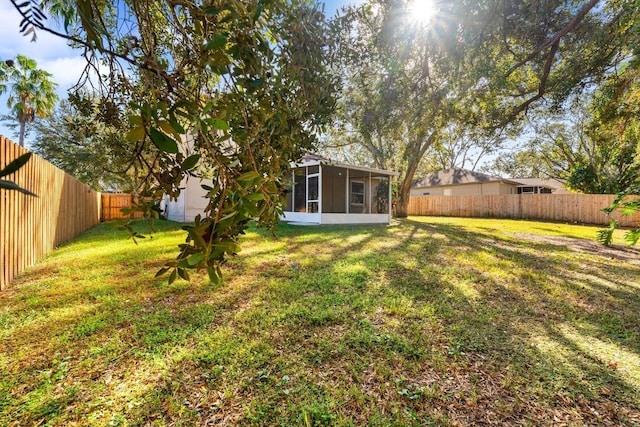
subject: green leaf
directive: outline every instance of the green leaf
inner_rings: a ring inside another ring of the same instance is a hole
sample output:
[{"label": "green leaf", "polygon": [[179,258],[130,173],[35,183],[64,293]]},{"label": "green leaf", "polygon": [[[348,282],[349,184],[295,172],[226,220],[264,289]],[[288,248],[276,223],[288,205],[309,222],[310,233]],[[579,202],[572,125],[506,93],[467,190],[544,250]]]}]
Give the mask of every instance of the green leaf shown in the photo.
[{"label": "green leaf", "polygon": [[241,246],[236,243],[232,241],[227,240],[213,245],[213,246],[224,250],[225,252],[233,254],[233,253],[237,253],[241,251]]},{"label": "green leaf", "polygon": [[263,10],[263,6],[262,2],[259,2],[254,12],[253,18],[253,22],[254,21],[258,20]]},{"label": "green leaf", "polygon": [[176,154],[178,153],[178,146],[175,140],[168,136],[162,132],[154,128],[149,128],[149,134],[153,143],[162,151],[169,153]]},{"label": "green leaf", "polygon": [[633,246],[637,244],[640,239],[640,229],[636,229],[638,230],[632,230],[628,231],[625,235],[625,240],[629,245]]},{"label": "green leaf", "polygon": [[174,130],[180,134],[185,134],[185,130],[184,128],[178,121],[174,115],[173,115],[169,118],[169,122]]},{"label": "green leaf", "polygon": [[189,265],[191,266],[195,266],[197,265],[205,259],[205,254],[203,253],[195,253],[187,259]]},{"label": "green leaf", "polygon": [[178,270],[174,269],[169,277],[168,282],[169,286],[170,285],[177,279],[177,271]]},{"label": "green leaf", "polygon": [[169,268],[164,267],[166,268],[161,268],[161,269],[157,271],[154,277],[159,277],[165,274],[165,273],[169,271]]},{"label": "green leaf", "polygon": [[183,279],[187,281],[189,281],[189,275],[186,269],[178,268],[177,271],[178,271],[178,275]]},{"label": "green leaf", "polygon": [[133,142],[137,142],[141,140],[145,137],[145,131],[144,127],[140,126],[132,129],[127,133],[126,138],[128,141]]},{"label": "green leaf", "polygon": [[260,79],[250,80],[249,79],[248,84],[250,88],[256,88],[263,85],[265,81],[265,79],[263,78],[258,78]]},{"label": "green leaf", "polygon": [[179,133],[173,126],[169,121],[161,120],[157,122],[158,126],[167,134],[171,134],[172,135],[176,138],[180,138],[180,134]]},{"label": "green leaf", "polygon": [[203,248],[205,248],[207,245],[203,238],[201,234],[199,234],[197,230],[191,229],[188,232],[191,238],[194,240],[198,247]]},{"label": "green leaf", "polygon": [[227,220],[237,215],[239,213],[236,211],[234,211],[226,215],[219,220],[219,223],[223,221]]},{"label": "green leaf", "polygon": [[197,164],[200,159],[200,155],[199,154],[195,154],[186,158],[183,162],[180,168],[184,171],[190,170],[194,168]]},{"label": "green leaf", "polygon": [[596,237],[597,241],[606,246],[610,246],[613,240],[613,235],[616,228],[618,224],[616,220],[611,220],[609,228],[599,230]]},{"label": "green leaf", "polygon": [[204,120],[204,121],[215,129],[225,131],[229,130],[229,126],[227,122],[218,118],[211,118]]},{"label": "green leaf", "polygon": [[629,216],[634,214],[635,213],[640,211],[640,203],[638,202],[625,202],[622,207],[621,210],[622,215]]},{"label": "green leaf", "polygon": [[190,268],[190,266],[188,260],[189,259],[182,259],[177,263],[177,267],[184,268]]},{"label": "green leaf", "polygon": [[237,181],[244,182],[246,182],[254,180],[261,177],[261,176],[258,172],[254,171],[250,171],[240,175],[237,179]]},{"label": "green leaf", "polygon": [[208,267],[207,270],[208,275],[211,282],[215,284],[219,284],[221,280],[221,277],[218,273],[217,269],[216,269],[212,267]]},{"label": "green leaf", "polygon": [[264,200],[264,194],[262,193],[251,193],[244,197],[248,200],[253,201],[259,201]]},{"label": "green leaf", "polygon": [[0,177],[6,176],[15,172],[18,170],[28,162],[33,153],[29,152],[20,156],[8,164],[5,168],[0,171]]},{"label": "green leaf", "polygon": [[222,48],[226,45],[228,40],[226,36],[222,34],[219,34],[215,36],[206,44],[205,49],[209,50],[214,49]]},{"label": "green leaf", "polygon": [[12,181],[8,180],[0,180],[0,189],[11,190],[17,191],[22,193],[28,195],[35,197],[39,197],[37,195],[24,188],[20,187]]}]

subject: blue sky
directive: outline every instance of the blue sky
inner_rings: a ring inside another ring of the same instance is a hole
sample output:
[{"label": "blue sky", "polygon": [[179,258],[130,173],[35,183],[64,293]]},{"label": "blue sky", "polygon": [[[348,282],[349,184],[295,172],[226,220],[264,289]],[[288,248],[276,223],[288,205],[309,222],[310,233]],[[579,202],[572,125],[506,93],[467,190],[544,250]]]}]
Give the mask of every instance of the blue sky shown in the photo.
[{"label": "blue sky", "polygon": [[[31,37],[23,37],[19,32],[19,25],[21,17],[8,0],[0,0],[0,51],[0,60],[4,61],[14,57],[19,54],[35,59],[39,67],[53,74],[53,79],[58,85],[58,91],[61,98],[65,98],[68,89],[77,82],[85,66],[85,62],[81,55],[81,51],[70,48],[62,39],[44,32],[40,31],[36,42],[31,42]],[[344,4],[360,3],[364,0],[326,0],[325,11],[331,17]],[[6,105],[7,97],[3,95],[0,99],[0,115],[8,114],[9,110]],[[0,123],[0,134],[13,138],[12,132]]]}]

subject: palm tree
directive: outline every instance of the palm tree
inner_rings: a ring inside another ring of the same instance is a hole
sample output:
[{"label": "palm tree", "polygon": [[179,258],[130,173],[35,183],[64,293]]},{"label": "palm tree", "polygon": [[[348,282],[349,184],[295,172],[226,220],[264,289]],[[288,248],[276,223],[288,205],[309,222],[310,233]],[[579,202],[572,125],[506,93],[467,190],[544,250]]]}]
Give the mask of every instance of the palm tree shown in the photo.
[{"label": "palm tree", "polygon": [[41,118],[50,115],[58,98],[55,89],[58,85],[51,81],[52,74],[37,68],[36,61],[21,55],[17,55],[15,61],[0,62],[0,95],[10,92],[6,105],[13,113],[20,126],[19,145],[24,147],[24,137],[27,124],[33,122],[36,115]]}]

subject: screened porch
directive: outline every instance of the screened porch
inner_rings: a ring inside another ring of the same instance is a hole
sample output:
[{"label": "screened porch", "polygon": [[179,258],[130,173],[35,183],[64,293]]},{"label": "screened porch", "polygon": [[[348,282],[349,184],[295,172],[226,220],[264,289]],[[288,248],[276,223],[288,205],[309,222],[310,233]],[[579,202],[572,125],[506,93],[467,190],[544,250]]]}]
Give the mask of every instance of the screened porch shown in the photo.
[{"label": "screened porch", "polygon": [[314,224],[354,224],[389,223],[391,219],[391,178],[398,173],[383,170],[316,161],[301,164],[293,169],[290,179],[291,184],[286,194],[286,203],[282,220],[288,222]]}]

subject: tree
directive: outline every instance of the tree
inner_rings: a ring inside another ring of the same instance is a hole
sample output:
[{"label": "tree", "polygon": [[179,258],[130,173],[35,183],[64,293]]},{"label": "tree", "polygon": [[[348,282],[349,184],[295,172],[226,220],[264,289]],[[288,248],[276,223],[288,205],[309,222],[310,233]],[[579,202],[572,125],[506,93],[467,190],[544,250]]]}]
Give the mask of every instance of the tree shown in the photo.
[{"label": "tree", "polygon": [[346,83],[340,99],[339,119],[343,129],[356,136],[350,136],[368,150],[378,167],[388,166],[387,153],[397,153],[400,160],[396,169],[401,172],[397,210],[399,216],[406,216],[411,182],[422,158],[453,124],[460,123],[471,129],[495,130],[521,120],[523,115],[546,97],[557,106],[561,106],[572,93],[601,78],[615,65],[627,59],[632,45],[629,35],[638,13],[637,2],[562,1],[527,2],[479,1],[438,1],[438,11],[428,24],[411,21],[410,2],[399,0],[371,0],[363,6],[346,9],[335,28],[342,42],[338,51],[338,63]]},{"label": "tree", "polygon": [[504,154],[496,159],[489,169],[496,174],[514,177],[523,176],[550,177],[562,180],[571,190],[591,194],[615,194],[623,191],[635,182],[640,174],[640,153],[638,123],[633,114],[623,119],[617,118],[604,119],[602,94],[612,92],[604,85],[594,92],[574,98],[566,110],[554,111],[548,108],[541,108],[529,117],[530,121],[529,132],[532,135],[528,143],[516,150]]},{"label": "tree", "polygon": [[42,118],[49,115],[58,99],[55,89],[58,85],[51,81],[52,74],[37,68],[36,61],[21,55],[17,55],[14,62],[10,65],[5,62],[0,64],[0,95],[9,92],[7,107],[11,110],[20,127],[19,136],[19,145],[24,147],[25,130],[27,125],[33,122],[36,116]]},{"label": "tree", "polygon": [[58,35],[85,49],[85,55],[95,69],[99,59],[110,66],[102,95],[109,97],[116,93],[128,97],[127,149],[146,178],[138,194],[153,200],[141,203],[140,209],[151,215],[153,201],[168,195],[173,198],[179,196],[181,180],[190,173],[206,180],[208,205],[194,226],[187,226],[188,239],[180,248],[180,255],[161,271],[169,273],[170,283],[178,277],[187,278],[190,269],[206,269],[211,280],[218,282],[226,256],[238,252],[237,239],[253,218],[261,225],[274,226],[281,214],[289,166],[315,147],[317,133],[324,128],[333,105],[334,80],[326,68],[325,18],[318,5],[306,0],[215,0],[200,2],[177,2],[166,0],[143,0],[131,2],[92,0],[46,0],[41,3],[49,14],[59,18],[63,31],[45,25],[39,1],[11,1],[23,18],[22,30],[28,34],[44,31]]},{"label": "tree", "polygon": [[[32,146],[34,152],[83,182],[98,191],[106,191],[130,193],[135,191],[141,178],[134,169],[129,167],[132,159],[128,149],[128,143],[122,128],[124,114],[108,100],[93,97],[87,94],[77,95],[71,94],[68,100],[61,101],[51,115],[35,123],[33,127],[34,135]],[[147,153],[147,160],[152,161],[151,153]]]},{"label": "tree", "polygon": [[548,170],[538,152],[531,148],[529,144],[525,144],[525,146],[513,147],[502,151],[491,163],[480,168],[481,171],[495,176],[499,176],[505,178],[524,178],[528,177],[539,178],[548,178],[553,176]]},{"label": "tree", "polygon": [[425,169],[431,172],[451,168],[460,168],[474,171],[485,157],[496,153],[502,146],[506,138],[501,132],[482,132],[482,130],[474,130],[462,125],[452,125],[440,134],[440,137],[432,147],[425,155],[419,169]]},{"label": "tree", "polygon": [[[611,135],[612,139],[620,144],[628,164],[630,159],[635,162],[631,168],[630,183],[628,187],[619,192],[615,201],[603,211],[609,214],[617,210],[626,216],[640,211],[640,199],[636,196],[640,195],[640,58],[640,54],[636,51],[635,56],[618,72],[611,75],[596,94],[594,104],[594,112],[595,120],[600,126],[595,127],[597,132]],[[618,222],[612,219],[608,228],[600,231],[598,238],[600,242],[606,245],[611,245],[614,231],[618,226]],[[637,244],[640,239],[640,226],[625,232],[625,240],[631,245]]]},{"label": "tree", "polygon": [[[609,215],[615,211],[619,211],[623,215],[631,215],[640,211],[640,198],[631,198],[628,196],[640,194],[640,185],[634,184],[624,191],[620,192],[612,204],[603,211]],[[611,218],[609,228],[599,230],[597,240],[606,246],[610,246],[613,240],[614,231],[618,228],[618,222]],[[630,245],[636,245],[640,239],[640,226],[633,229],[629,229],[625,234],[625,240]]]}]

